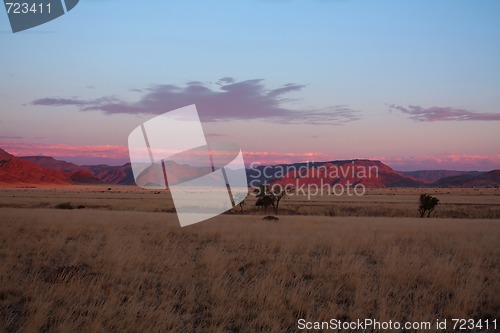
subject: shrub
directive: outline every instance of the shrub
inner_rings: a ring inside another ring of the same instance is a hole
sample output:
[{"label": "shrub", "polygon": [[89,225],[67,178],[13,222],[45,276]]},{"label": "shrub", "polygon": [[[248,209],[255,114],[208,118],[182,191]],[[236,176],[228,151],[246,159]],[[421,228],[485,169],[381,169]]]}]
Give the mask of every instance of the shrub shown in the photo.
[{"label": "shrub", "polygon": [[74,208],[69,202],[65,202],[63,203],[58,204],[54,207],[57,209],[74,209]]},{"label": "shrub", "polygon": [[430,215],[435,208],[438,204],[439,203],[439,199],[430,195],[425,194],[421,194],[420,199],[419,211],[422,219],[427,211],[428,212],[427,217],[430,217]]}]

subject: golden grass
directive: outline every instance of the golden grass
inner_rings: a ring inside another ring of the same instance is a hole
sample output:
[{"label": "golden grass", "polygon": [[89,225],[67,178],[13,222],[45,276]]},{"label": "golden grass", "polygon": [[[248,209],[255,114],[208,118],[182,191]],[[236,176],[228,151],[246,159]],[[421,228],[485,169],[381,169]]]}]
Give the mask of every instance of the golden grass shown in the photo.
[{"label": "golden grass", "polygon": [[[440,203],[431,217],[441,218],[490,219],[500,219],[500,189],[491,188],[487,189],[436,189],[432,188],[422,189],[397,189],[368,189],[364,196],[336,196],[332,195],[314,196],[308,199],[307,195],[289,196],[281,201],[279,215],[353,216],[386,217],[418,217],[418,201],[421,193],[427,193],[440,198]],[[8,188],[0,189],[0,207],[27,208],[53,208],[68,202],[74,207],[83,207],[87,209],[156,212],[176,212],[169,191],[155,191],[145,190],[132,186],[76,186],[72,185],[55,188],[41,186],[30,188]],[[261,215],[265,212],[255,207],[255,196],[249,196],[244,210],[240,213],[240,206],[233,209],[231,213],[250,215],[256,214]],[[273,211],[269,208],[268,213]]]},{"label": "golden grass", "polygon": [[0,208],[0,332],[253,332],[257,331],[296,332],[298,318],[312,320],[374,318],[378,320],[406,321],[460,318],[498,318],[500,314],[500,246],[500,220],[488,220],[295,216],[281,216],[279,222],[263,222],[260,216],[225,215],[187,228],[179,228],[175,214],[89,209],[75,210]]}]

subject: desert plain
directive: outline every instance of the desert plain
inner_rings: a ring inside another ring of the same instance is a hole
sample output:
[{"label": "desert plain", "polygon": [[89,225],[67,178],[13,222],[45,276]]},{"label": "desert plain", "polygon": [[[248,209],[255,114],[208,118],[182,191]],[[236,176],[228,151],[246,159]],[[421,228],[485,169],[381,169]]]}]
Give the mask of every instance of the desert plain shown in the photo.
[{"label": "desert plain", "polygon": [[[298,332],[298,320],[325,321],[335,318],[346,321],[369,318],[381,321],[434,321],[454,318],[490,320],[500,319],[500,189],[410,188],[368,189],[364,196],[290,196],[283,199],[276,215],[270,207],[267,212],[255,207],[255,197],[249,196],[244,206],[198,224],[180,228],[174,206],[168,191],[146,191],[133,186],[41,186],[37,185],[0,188],[0,332]],[[421,192],[439,197],[440,203],[430,218],[419,218],[418,199]],[[271,214],[279,216],[279,221],[268,221],[261,218]],[[470,331],[490,332],[484,328]]]}]

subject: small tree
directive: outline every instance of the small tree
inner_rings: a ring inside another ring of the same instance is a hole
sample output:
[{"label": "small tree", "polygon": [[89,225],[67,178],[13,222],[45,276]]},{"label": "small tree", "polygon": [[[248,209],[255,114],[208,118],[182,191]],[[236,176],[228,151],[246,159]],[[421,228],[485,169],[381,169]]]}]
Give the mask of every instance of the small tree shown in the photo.
[{"label": "small tree", "polygon": [[421,218],[425,217],[424,216],[427,211],[427,217],[430,217],[430,215],[438,204],[439,203],[439,199],[430,195],[425,194],[421,194],[420,197],[420,205],[418,210],[419,210]]},{"label": "small tree", "polygon": [[265,212],[267,212],[267,208],[270,206],[275,207],[275,201],[274,196],[267,194],[265,194],[260,197],[259,196],[257,197],[256,206],[264,207]]},{"label": "small tree", "polygon": [[278,211],[279,205],[281,201],[288,193],[288,188],[286,187],[279,186],[275,186],[271,188],[271,192],[275,199],[274,202],[274,209],[276,216],[278,213]]},{"label": "small tree", "polygon": [[276,215],[278,214],[278,210],[280,202],[285,196],[288,192],[288,188],[280,186],[269,186],[268,184],[264,184],[259,186],[259,188],[254,189],[254,193],[256,193],[257,200],[256,202],[256,206],[264,207],[266,213],[268,207],[272,206]]}]

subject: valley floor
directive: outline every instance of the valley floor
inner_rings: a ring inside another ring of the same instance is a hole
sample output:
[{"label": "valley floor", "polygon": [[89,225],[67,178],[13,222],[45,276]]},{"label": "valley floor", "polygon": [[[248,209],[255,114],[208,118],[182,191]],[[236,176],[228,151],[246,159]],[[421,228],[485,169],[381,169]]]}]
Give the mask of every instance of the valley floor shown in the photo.
[{"label": "valley floor", "polygon": [[[0,332],[125,332],[218,332],[297,332],[299,318],[309,321],[373,319],[381,321],[432,321],[456,318],[500,319],[500,220],[496,218],[436,218],[354,216],[304,216],[290,213],[298,207],[308,207],[288,197],[278,222],[262,221],[263,212],[253,211],[250,203],[244,207],[244,214],[226,214],[190,227],[180,228],[175,214],[163,211],[170,209],[165,193],[147,193],[137,189],[121,188],[71,188],[54,190],[45,188],[0,190]],[[389,188],[361,198],[371,205],[398,202],[405,207],[414,207],[419,192],[393,195]],[[445,202],[498,206],[498,193],[485,192],[477,195],[436,193]],[[66,202],[78,209],[55,209]],[[309,204],[322,206],[325,197]],[[348,206],[348,198],[335,198]]]}]

